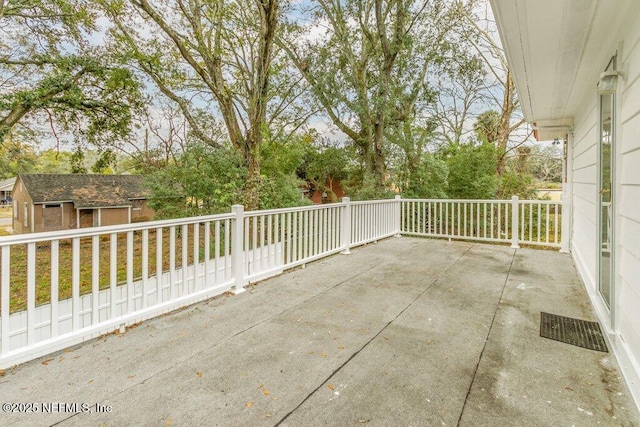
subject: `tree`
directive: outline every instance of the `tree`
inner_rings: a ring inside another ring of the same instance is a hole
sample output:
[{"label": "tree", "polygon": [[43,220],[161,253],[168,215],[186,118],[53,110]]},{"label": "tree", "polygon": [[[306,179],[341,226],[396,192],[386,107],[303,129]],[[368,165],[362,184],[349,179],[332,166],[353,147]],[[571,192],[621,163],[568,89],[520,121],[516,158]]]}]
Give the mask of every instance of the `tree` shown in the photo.
[{"label": "tree", "polygon": [[[469,38],[472,45],[484,63],[487,70],[494,79],[499,92],[495,97],[495,103],[499,108],[499,121],[492,142],[497,146],[498,160],[495,173],[499,176],[503,174],[506,165],[510,138],[525,122],[524,118],[516,116],[519,110],[519,100],[515,88],[515,83],[507,62],[504,51],[496,40],[496,27],[495,22],[488,18],[482,19],[470,12],[464,14],[467,26],[475,33],[475,37]],[[486,0],[483,5],[488,8]],[[528,134],[523,141],[529,138]],[[484,21],[485,27],[481,26]]]},{"label": "tree", "polygon": [[307,148],[305,156],[305,164],[298,170],[298,175],[305,179],[311,189],[326,193],[329,201],[334,202],[338,201],[337,196],[332,189],[334,183],[339,183],[348,178],[348,155],[345,149],[334,144],[324,144],[320,145],[310,144]]},{"label": "tree", "polygon": [[355,146],[365,168],[360,186],[371,186],[373,194],[384,191],[387,178],[387,163],[388,139],[391,129],[408,131],[402,126],[421,116],[429,91],[425,79],[431,66],[435,67],[441,55],[447,33],[456,25],[456,18],[442,1],[368,0],[349,1],[316,0],[310,9],[302,12],[314,15],[316,28],[322,24],[327,27],[326,34],[315,40],[307,36],[311,28],[298,25],[290,25],[287,40],[280,40],[280,45],[288,54],[311,88],[315,96],[335,126],[347,135]]},{"label": "tree", "polygon": [[448,147],[446,158],[449,172],[447,193],[449,197],[465,199],[491,199],[495,197],[500,180],[495,176],[495,171],[497,160],[495,147],[491,144],[484,144],[476,145],[471,143]]},{"label": "tree", "polygon": [[104,47],[88,42],[88,36],[96,31],[96,14],[89,0],[50,0],[34,1],[20,0],[14,1],[0,0],[0,26],[3,32],[0,41],[0,143],[17,125],[26,126],[47,123],[55,139],[61,131],[73,133],[76,137],[96,142],[122,137],[130,131],[132,108],[140,107],[138,84],[133,75],[126,69],[117,65]]},{"label": "tree", "polygon": [[[134,60],[139,69],[149,76],[160,92],[179,107],[192,132],[202,141],[213,147],[221,147],[220,142],[210,134],[206,125],[221,116],[229,141],[241,154],[247,171],[244,203],[249,210],[259,207],[259,191],[261,184],[260,162],[260,147],[269,130],[273,117],[291,102],[290,98],[299,95],[295,90],[281,90],[277,95],[271,92],[274,55],[274,40],[281,20],[281,0],[236,0],[228,2],[218,1],[180,0],[170,5],[154,5],[146,0],[132,0],[125,3],[115,0],[100,1],[114,24],[113,33],[124,51]],[[275,103],[273,110],[268,109],[271,101]],[[203,121],[205,115],[210,119]]]},{"label": "tree", "polygon": [[231,205],[241,202],[243,198],[243,185],[246,179],[247,170],[243,166],[243,159],[236,150],[230,147],[215,147],[202,143],[195,143],[187,146],[184,153],[178,157],[176,162],[149,174],[148,183],[152,193],[148,203],[156,212],[156,217],[160,219],[202,215],[228,212]]}]

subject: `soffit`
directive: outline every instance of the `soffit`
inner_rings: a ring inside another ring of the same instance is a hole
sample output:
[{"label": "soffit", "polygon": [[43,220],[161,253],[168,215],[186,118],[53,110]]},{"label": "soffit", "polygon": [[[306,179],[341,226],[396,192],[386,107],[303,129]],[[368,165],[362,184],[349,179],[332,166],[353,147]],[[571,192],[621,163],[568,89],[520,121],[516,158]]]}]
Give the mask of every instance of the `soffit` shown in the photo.
[{"label": "soffit", "polygon": [[[539,140],[565,136],[568,126],[572,126],[575,116],[588,98],[596,96],[596,85],[600,74],[616,51],[617,33],[633,0],[491,0],[500,35],[521,102],[522,111],[526,120],[540,127]],[[548,129],[554,126],[558,129]]]}]

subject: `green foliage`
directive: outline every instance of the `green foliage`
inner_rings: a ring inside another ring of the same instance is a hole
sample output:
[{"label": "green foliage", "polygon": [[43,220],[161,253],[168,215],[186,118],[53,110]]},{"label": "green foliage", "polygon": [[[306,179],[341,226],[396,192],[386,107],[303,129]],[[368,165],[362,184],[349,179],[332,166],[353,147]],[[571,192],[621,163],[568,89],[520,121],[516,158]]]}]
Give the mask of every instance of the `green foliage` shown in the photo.
[{"label": "green foliage", "polygon": [[70,159],[71,173],[78,174],[87,174],[87,169],[84,164],[85,157],[84,153],[80,147],[77,147],[75,151],[72,154]]},{"label": "green foliage", "polygon": [[338,201],[337,196],[327,184],[340,182],[344,180],[348,177],[349,160],[347,150],[341,147],[330,145],[324,145],[308,144],[305,155],[304,164],[298,169],[298,176],[307,181],[308,185],[311,190],[316,190],[327,193],[327,197],[330,202],[334,202]]},{"label": "green foliage", "polygon": [[98,174],[107,174],[113,172],[111,168],[116,162],[116,155],[114,151],[110,149],[106,149],[99,153],[99,157],[98,158],[91,168],[91,172]]},{"label": "green foliage", "polygon": [[259,197],[259,209],[266,209],[299,206],[311,203],[302,194],[303,181],[299,179],[296,173],[303,163],[307,144],[302,138],[294,137],[286,141],[264,141],[261,146],[261,181]]},{"label": "green foliage", "polygon": [[503,199],[510,199],[513,195],[517,195],[521,199],[535,199],[537,193],[533,175],[528,174],[518,173],[511,171],[505,171],[500,178],[496,194],[496,198]]},{"label": "green foliage", "polygon": [[0,19],[4,37],[0,45],[0,73],[3,77],[3,83],[0,88],[0,142],[19,125],[23,127],[36,126],[46,121],[55,134],[62,131],[74,135],[79,142],[111,143],[128,135],[132,125],[132,115],[143,107],[139,84],[134,74],[119,61],[119,53],[109,50],[104,41],[92,43],[89,38],[95,34],[97,15],[94,2],[86,0],[44,0],[39,2],[27,1],[10,2],[1,10]]},{"label": "green foliage", "polygon": [[30,173],[35,172],[37,163],[37,157],[32,147],[17,140],[12,139],[0,146],[0,179],[14,177],[22,173]]},{"label": "green foliage", "polygon": [[392,198],[396,195],[392,190],[387,188],[381,189],[377,186],[375,181],[372,177],[364,175],[362,169],[354,171],[355,172],[349,179],[343,183],[343,187],[350,198],[354,201],[388,199]]},{"label": "green foliage", "polygon": [[243,194],[243,185],[245,181],[247,171],[243,166],[243,160],[236,150],[226,147],[214,148],[204,144],[190,144],[182,156],[178,159],[177,163],[158,170],[149,176],[147,181],[152,193],[148,203],[156,212],[156,218],[160,219],[202,215],[229,212],[232,204],[242,204]]},{"label": "green foliage", "polygon": [[404,187],[401,187],[403,197],[412,198],[447,198],[447,191],[449,169],[446,162],[428,153],[422,155],[419,164],[411,172],[408,176]]},{"label": "green foliage", "polygon": [[501,118],[499,113],[494,110],[489,110],[482,113],[478,116],[474,125],[474,130],[479,141],[483,143],[488,143],[495,144],[498,139]]},{"label": "green foliage", "polygon": [[461,144],[450,148],[449,154],[446,160],[449,170],[447,195],[452,198],[471,199],[491,199],[495,197],[498,184],[498,179],[495,174],[497,159],[494,145],[487,144],[483,144],[476,146],[472,144]]}]

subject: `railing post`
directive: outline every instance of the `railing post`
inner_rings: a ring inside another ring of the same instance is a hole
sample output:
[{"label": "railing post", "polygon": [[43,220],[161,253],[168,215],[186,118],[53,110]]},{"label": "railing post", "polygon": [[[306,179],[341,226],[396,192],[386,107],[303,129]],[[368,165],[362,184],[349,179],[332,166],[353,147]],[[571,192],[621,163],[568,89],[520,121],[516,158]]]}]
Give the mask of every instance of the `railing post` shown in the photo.
[{"label": "railing post", "polygon": [[395,204],[395,230],[396,232],[395,237],[401,237],[402,228],[401,225],[402,200],[402,196],[400,195],[396,195],[395,198],[396,203]]},{"label": "railing post", "polygon": [[235,282],[232,292],[237,295],[245,291],[244,286],[246,283],[244,271],[245,271],[245,263],[243,245],[244,238],[243,234],[244,228],[244,209],[243,205],[232,205],[232,212],[235,214],[235,218],[232,237],[232,249],[231,253],[232,259],[232,267],[234,272]]},{"label": "railing post", "polygon": [[341,232],[342,240],[342,246],[343,250],[340,252],[345,255],[350,254],[351,234],[351,206],[349,197],[342,197],[342,203],[344,207],[343,211]]},{"label": "railing post", "polygon": [[395,227],[395,233],[396,233],[394,237],[401,237],[401,230],[402,232],[401,223],[402,200],[402,195],[395,195],[395,207],[394,212],[395,216],[394,221],[395,219],[394,229]]},{"label": "railing post", "polygon": [[512,222],[511,226],[512,236],[512,241],[511,248],[519,248],[519,200],[518,196],[513,195],[512,198]]},{"label": "railing post", "polygon": [[[570,197],[563,189],[563,193],[560,206],[561,217],[560,226],[560,230],[558,233],[560,240],[560,252],[566,253],[570,252]],[[555,213],[558,215],[558,212]]]}]

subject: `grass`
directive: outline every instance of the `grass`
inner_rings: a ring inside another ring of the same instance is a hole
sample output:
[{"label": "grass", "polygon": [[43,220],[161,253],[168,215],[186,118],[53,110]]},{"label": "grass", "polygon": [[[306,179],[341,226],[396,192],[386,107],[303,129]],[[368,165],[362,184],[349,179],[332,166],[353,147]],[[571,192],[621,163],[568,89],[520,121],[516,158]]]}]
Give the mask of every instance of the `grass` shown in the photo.
[{"label": "grass", "polygon": [[10,206],[0,206],[0,219],[11,218],[12,214],[12,207]]}]

